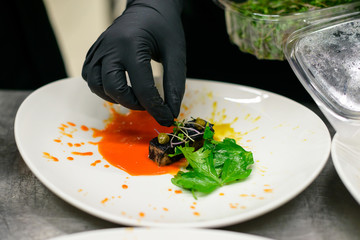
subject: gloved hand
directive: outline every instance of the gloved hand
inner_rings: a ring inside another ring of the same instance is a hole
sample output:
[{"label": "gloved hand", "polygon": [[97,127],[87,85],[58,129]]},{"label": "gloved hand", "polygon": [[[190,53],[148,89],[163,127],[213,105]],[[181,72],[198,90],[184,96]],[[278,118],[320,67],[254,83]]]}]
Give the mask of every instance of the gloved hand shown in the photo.
[{"label": "gloved hand", "polygon": [[[107,101],[120,104],[130,109],[139,110],[147,110],[161,125],[170,126],[179,113],[182,99],[185,91],[186,59],[185,39],[181,21],[182,0],[129,0],[126,9],[122,15],[116,19],[108,29],[104,31],[88,51],[82,71],[82,76],[86,80],[91,91]],[[160,96],[155,86],[150,62],[151,58],[162,63],[164,71],[163,85],[164,89],[164,102]],[[127,85],[125,70],[129,75],[131,87]]]}]

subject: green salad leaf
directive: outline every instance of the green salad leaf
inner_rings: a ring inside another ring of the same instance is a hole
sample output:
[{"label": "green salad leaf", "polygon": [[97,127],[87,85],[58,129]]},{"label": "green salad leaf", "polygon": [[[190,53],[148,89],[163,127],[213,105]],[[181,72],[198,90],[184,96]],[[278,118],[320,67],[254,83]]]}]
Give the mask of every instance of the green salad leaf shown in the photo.
[{"label": "green salad leaf", "polygon": [[215,141],[213,138],[214,132],[211,131],[209,126],[206,126],[203,137],[204,139],[204,143],[203,147],[196,151],[193,147],[185,146],[178,146],[175,151],[183,153],[189,164],[187,171],[181,171],[171,180],[174,185],[192,191],[194,195],[196,191],[207,194],[224,185],[232,183],[247,178],[251,172],[250,166],[254,163],[252,152],[246,150],[236,143],[235,139],[226,138],[222,141]]},{"label": "green salad leaf", "polygon": [[237,3],[238,9],[243,13],[250,16],[254,13],[277,15],[281,15],[291,13],[295,13],[318,9],[330,7],[342,4],[351,3],[358,0],[252,0],[242,1],[236,0],[232,2]]},{"label": "green salad leaf", "polygon": [[293,32],[309,25],[325,19],[335,17],[339,15],[348,14],[359,11],[359,0],[220,0],[228,3],[225,13],[227,29],[231,42],[237,45],[242,52],[249,53],[255,56],[259,59],[278,60],[285,60],[283,48],[289,35]]}]

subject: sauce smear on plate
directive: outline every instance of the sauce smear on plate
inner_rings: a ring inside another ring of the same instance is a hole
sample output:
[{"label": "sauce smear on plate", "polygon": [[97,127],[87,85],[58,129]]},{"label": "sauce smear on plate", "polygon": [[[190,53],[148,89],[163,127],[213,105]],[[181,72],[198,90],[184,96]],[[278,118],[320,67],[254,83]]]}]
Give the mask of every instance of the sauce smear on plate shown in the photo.
[{"label": "sauce smear on plate", "polygon": [[99,152],[110,164],[123,170],[129,174],[134,176],[139,175],[158,175],[170,173],[175,175],[186,160],[180,160],[180,161],[170,165],[161,167],[157,166],[153,161],[148,158],[149,148],[149,141],[153,138],[157,136],[156,130],[160,132],[172,132],[172,127],[165,127],[158,124],[148,112],[144,111],[131,111],[126,114],[119,114],[113,109],[111,109],[111,116],[107,124],[103,130],[92,129],[94,132],[93,137],[101,137],[101,140],[97,143]]}]

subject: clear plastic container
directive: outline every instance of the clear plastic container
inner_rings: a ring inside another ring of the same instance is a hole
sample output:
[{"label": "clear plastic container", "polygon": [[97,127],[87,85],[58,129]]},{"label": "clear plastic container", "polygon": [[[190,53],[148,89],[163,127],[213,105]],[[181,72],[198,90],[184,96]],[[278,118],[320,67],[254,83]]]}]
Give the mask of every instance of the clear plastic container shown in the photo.
[{"label": "clear plastic container", "polygon": [[227,31],[231,41],[238,46],[241,51],[255,55],[259,59],[282,60],[284,59],[283,48],[284,44],[291,33],[310,24],[336,16],[354,12],[360,8],[360,1],[351,3],[344,4],[326,8],[304,12],[282,15],[267,15],[254,13],[250,16],[246,16],[240,12],[238,4],[240,4],[230,0],[215,0],[219,5],[224,8],[226,21]]},{"label": "clear plastic container", "polygon": [[360,139],[360,12],[355,14],[339,16],[334,19],[329,19],[299,30],[290,35],[284,47],[284,52],[290,65],[305,88],[313,98],[336,131],[343,139]]}]

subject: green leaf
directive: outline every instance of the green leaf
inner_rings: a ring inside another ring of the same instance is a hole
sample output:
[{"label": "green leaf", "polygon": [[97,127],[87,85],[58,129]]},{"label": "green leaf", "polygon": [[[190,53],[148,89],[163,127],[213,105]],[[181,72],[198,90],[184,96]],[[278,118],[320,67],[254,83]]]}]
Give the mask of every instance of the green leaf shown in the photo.
[{"label": "green leaf", "polygon": [[215,167],[217,168],[223,166],[223,165],[227,159],[232,158],[230,157],[234,154],[240,154],[246,151],[239,145],[237,145],[235,140],[234,139],[226,138],[221,142],[218,142],[216,146],[215,145],[214,153]]},{"label": "green leaf", "polygon": [[193,147],[179,147],[179,150],[181,150],[187,160],[193,169],[198,172],[211,178],[220,183],[222,182],[219,178],[214,166],[213,155],[210,149],[205,150],[202,148],[195,152]]},{"label": "green leaf", "polygon": [[215,141],[213,138],[214,133],[207,124],[203,135],[204,141],[203,147],[195,151],[194,147],[189,147],[189,145],[175,147],[175,154],[183,153],[189,164],[185,172],[180,172],[171,180],[173,184],[182,188],[191,190],[194,196],[196,198],[194,194],[196,191],[204,193],[209,193],[221,186],[235,181],[247,178],[251,172],[250,165],[254,163],[252,153],[247,151],[239,145],[238,145],[234,139],[226,138],[222,141]]},{"label": "green leaf", "polygon": [[169,157],[172,157],[182,154],[182,151],[178,148],[180,147],[175,147],[174,152],[173,154],[168,154]]},{"label": "green leaf", "polygon": [[248,169],[249,165],[253,164],[253,157],[251,152],[244,152],[240,154],[235,154],[231,155],[229,159],[226,160],[222,169],[222,172],[221,177],[224,183],[230,183],[239,180],[247,178],[250,174],[252,170]]},{"label": "green leaf", "polygon": [[213,191],[220,186],[218,182],[211,178],[205,175],[195,171],[191,171],[187,172],[180,172],[173,178],[171,180],[172,183],[177,186],[186,189],[193,190],[204,193],[209,193]]},{"label": "green leaf", "polygon": [[212,139],[214,134],[213,130],[212,132],[209,125],[210,124],[207,124],[204,131],[203,138],[206,139]]}]

